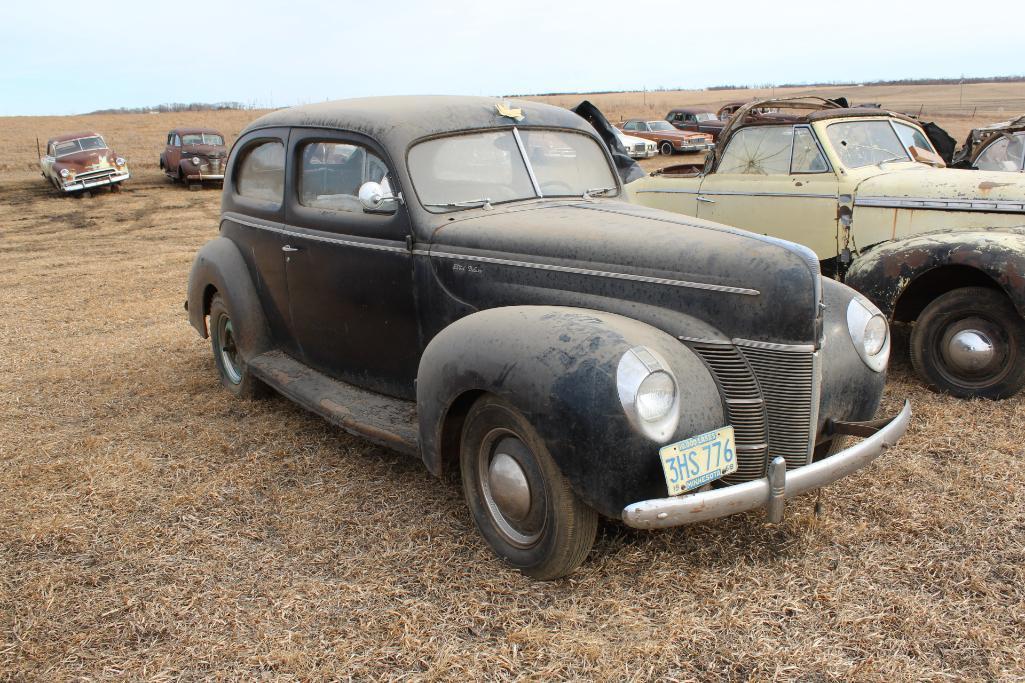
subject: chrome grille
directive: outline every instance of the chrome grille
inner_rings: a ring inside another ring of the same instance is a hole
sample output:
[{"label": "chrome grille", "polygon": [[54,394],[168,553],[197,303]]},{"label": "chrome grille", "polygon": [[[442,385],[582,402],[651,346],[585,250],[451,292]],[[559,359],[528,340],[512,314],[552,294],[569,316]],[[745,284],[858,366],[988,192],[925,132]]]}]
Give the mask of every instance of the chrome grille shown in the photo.
[{"label": "chrome grille", "polygon": [[768,423],[769,443],[772,457],[781,456],[786,459],[788,470],[811,463],[813,436],[813,425],[817,417],[818,398],[815,394],[815,356],[812,352],[741,346],[740,349],[754,371],[765,401]]},{"label": "chrome grille", "polygon": [[814,375],[815,355],[810,352],[761,347],[696,342],[690,345],[708,364],[722,387],[728,422],[734,427],[738,457],[738,471],[722,479],[727,484],[739,483],[765,476],[768,454],[784,456],[788,470],[807,464],[811,458],[812,426],[817,416]]},{"label": "chrome grille", "polygon": [[105,177],[112,175],[116,173],[116,169],[110,168],[105,168],[76,174],[74,181],[82,181]]}]

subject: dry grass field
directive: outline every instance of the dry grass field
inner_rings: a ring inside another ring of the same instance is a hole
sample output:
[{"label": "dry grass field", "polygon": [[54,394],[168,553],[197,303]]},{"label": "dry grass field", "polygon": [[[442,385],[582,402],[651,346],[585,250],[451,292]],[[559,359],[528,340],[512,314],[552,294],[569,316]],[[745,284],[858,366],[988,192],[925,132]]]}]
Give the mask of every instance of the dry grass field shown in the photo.
[{"label": "dry grass field", "polygon": [[[570,579],[538,584],[502,567],[475,533],[456,479],[435,480],[415,461],[351,437],[278,397],[256,402],[233,401],[217,382],[209,347],[188,325],[181,305],[192,254],[217,232],[219,192],[187,192],[164,181],[155,166],[163,135],[172,125],[208,123],[234,137],[253,112],[0,119],[0,398],[0,680],[319,680],[332,679],[489,680],[561,678],[603,680],[1022,680],[1025,666],[1025,396],[999,403],[959,401],[927,392],[913,377],[898,344],[882,413],[891,413],[909,396],[917,414],[906,438],[872,467],[824,491],[820,517],[811,498],[792,503],[782,526],[767,526],[757,513],[666,532],[636,532],[608,522],[587,562]],[[85,128],[100,130],[132,163],[135,176],[122,193],[73,200],[53,194],[36,171],[34,136]]]}]

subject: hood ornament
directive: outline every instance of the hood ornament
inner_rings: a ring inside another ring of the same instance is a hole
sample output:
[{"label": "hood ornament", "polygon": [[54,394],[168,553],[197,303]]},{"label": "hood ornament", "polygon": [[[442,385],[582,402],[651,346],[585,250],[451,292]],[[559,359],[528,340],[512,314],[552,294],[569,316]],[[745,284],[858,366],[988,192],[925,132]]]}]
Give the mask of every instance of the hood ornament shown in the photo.
[{"label": "hood ornament", "polygon": [[517,121],[523,120],[524,116],[520,108],[513,108],[510,103],[497,103],[495,106],[497,113],[501,116],[511,118]]}]

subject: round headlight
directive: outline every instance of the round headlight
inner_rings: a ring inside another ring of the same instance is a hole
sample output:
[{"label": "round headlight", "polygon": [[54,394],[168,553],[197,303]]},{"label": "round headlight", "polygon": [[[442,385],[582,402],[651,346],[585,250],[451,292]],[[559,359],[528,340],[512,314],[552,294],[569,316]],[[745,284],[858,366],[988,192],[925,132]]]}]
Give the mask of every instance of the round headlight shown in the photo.
[{"label": "round headlight", "polygon": [[194,165],[200,165],[201,161],[199,157],[193,157],[192,161]]},{"label": "round headlight", "polygon": [[619,361],[616,377],[617,390],[628,421],[638,431],[654,441],[664,442],[674,435],[679,421],[679,400],[677,384],[668,365],[659,355],[644,346],[637,346],[624,353]]},{"label": "round headlight", "polygon": [[62,178],[67,178],[70,174],[69,170],[66,168],[64,168],[60,170],[60,174]]},{"label": "round headlight", "polygon": [[867,365],[876,372],[881,372],[886,366],[888,359],[890,344],[888,326],[885,318],[877,308],[865,299],[858,297],[850,301],[847,311],[847,320],[849,332],[855,349]]},{"label": "round headlight", "polygon": [[124,166],[126,162],[124,158],[118,156],[115,160],[115,164],[118,166]]},{"label": "round headlight", "polygon": [[670,375],[664,371],[659,371],[650,374],[642,381],[637,393],[636,406],[638,417],[647,422],[655,422],[665,417],[672,408],[675,400],[676,390],[675,383]]}]

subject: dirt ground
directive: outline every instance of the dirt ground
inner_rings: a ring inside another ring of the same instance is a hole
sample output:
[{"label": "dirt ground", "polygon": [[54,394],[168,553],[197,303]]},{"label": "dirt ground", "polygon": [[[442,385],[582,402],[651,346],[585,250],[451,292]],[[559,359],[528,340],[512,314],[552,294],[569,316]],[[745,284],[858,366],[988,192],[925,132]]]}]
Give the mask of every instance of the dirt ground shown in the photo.
[{"label": "dirt ground", "polygon": [[[234,401],[218,384],[209,347],[188,325],[181,305],[194,251],[217,232],[219,192],[186,190],[164,182],[155,166],[163,134],[174,124],[214,123],[233,138],[253,112],[221,114],[0,119],[0,149],[14,149],[0,169],[0,680],[346,679],[481,680],[568,678],[610,680],[1022,680],[1025,666],[1025,396],[1002,402],[960,401],[930,393],[913,378],[899,342],[881,414],[891,414],[910,396],[916,415],[907,437],[870,468],[825,490],[819,517],[811,497],[790,504],[783,525],[769,527],[756,512],[667,532],[636,532],[611,522],[603,526],[591,557],[570,579],[538,584],[502,567],[475,533],[456,479],[434,480],[418,462],[353,438],[278,397],[256,402]],[[34,135],[85,128],[97,128],[132,162],[135,176],[122,193],[81,199],[59,198],[36,173]]]}]

